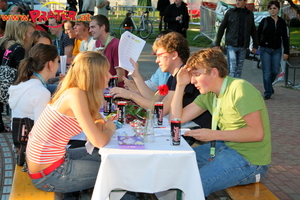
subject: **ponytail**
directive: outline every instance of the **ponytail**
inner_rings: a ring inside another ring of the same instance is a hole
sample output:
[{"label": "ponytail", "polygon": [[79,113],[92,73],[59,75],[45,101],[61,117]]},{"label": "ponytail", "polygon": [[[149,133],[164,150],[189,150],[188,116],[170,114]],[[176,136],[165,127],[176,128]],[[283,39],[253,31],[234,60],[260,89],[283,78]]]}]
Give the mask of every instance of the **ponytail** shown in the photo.
[{"label": "ponytail", "polygon": [[38,63],[31,57],[27,57],[29,58],[23,59],[20,63],[20,65],[18,69],[18,74],[16,82],[15,80],[15,85],[20,84],[18,83],[24,82],[30,79],[30,78],[36,70]]},{"label": "ponytail", "polygon": [[57,58],[58,54],[56,46],[52,45],[41,44],[37,44],[31,49],[29,53],[29,57],[26,58],[21,61],[18,70],[18,76],[16,81],[15,82],[16,85],[22,82],[28,81],[35,71],[36,72],[38,73],[43,70],[46,65],[48,61],[53,61]]}]

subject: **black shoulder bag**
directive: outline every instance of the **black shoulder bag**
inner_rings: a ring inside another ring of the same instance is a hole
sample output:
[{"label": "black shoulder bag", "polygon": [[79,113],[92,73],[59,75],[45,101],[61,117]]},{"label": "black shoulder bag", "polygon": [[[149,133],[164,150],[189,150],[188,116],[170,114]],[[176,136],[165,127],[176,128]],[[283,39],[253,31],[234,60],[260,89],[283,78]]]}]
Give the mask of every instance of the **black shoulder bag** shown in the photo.
[{"label": "black shoulder bag", "polygon": [[34,121],[29,118],[13,118],[12,127],[12,132],[13,140],[14,144],[17,149],[17,163],[19,166],[23,166],[25,161],[25,153],[28,140],[28,135],[30,132],[34,124]]}]

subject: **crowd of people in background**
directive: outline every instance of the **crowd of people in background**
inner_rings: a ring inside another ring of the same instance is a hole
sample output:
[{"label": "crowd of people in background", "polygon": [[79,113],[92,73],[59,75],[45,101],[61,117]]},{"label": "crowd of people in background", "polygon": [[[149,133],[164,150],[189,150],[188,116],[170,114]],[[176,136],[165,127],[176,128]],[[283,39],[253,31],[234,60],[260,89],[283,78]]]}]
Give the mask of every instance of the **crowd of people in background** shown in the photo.
[{"label": "crowd of people in background", "polygon": [[[101,158],[96,150],[88,155],[84,147],[66,149],[72,137],[83,131],[88,139],[95,147],[100,148],[108,144],[117,126],[110,120],[105,121],[98,111],[103,102],[103,93],[111,76],[118,76],[118,86],[109,90],[114,96],[132,100],[145,109],[149,108],[157,86],[164,83],[168,85],[170,92],[166,97],[158,96],[156,100],[164,102],[164,115],[168,115],[172,118],[179,118],[184,122],[200,129],[185,132],[185,139],[193,138],[190,145],[196,140],[208,142],[195,149],[205,195],[235,185],[257,182],[257,177],[262,178],[267,170],[271,161],[271,151],[270,128],[267,110],[263,99],[270,99],[274,92],[272,85],[279,71],[281,57],[286,60],[289,54],[286,23],[278,14],[281,5],[276,1],[270,1],[268,5],[270,16],[262,20],[257,30],[255,26],[253,12],[247,9],[245,0],[237,0],[235,8],[229,10],[225,15],[218,32],[214,48],[199,51],[190,56],[187,34],[190,19],[186,3],[181,0],[175,0],[171,5],[169,0],[158,0],[157,8],[159,12],[159,31],[166,30],[154,41],[153,50],[159,68],[150,80],[144,81],[139,71],[138,63],[129,58],[135,70],[129,78],[128,72],[119,67],[119,59],[118,48],[120,40],[110,34],[110,25],[108,15],[111,3],[106,0],[78,0],[79,8],[76,20],[60,20],[53,18],[49,19],[48,26],[38,25],[31,22],[9,20],[0,24],[0,56],[4,65],[17,70],[14,81],[7,91],[9,105],[12,110],[12,117],[24,118],[29,117],[36,123],[29,135],[27,154],[28,173],[37,188],[45,190],[51,187],[53,191],[67,194],[94,187]],[[253,50],[255,54],[259,46],[262,61],[263,81],[265,92],[263,97],[251,84],[241,78],[243,65],[251,36],[253,41]],[[3,14],[24,14],[30,9],[20,3],[10,7],[5,0],[0,0],[0,8]],[[65,76],[60,74],[59,64],[61,55],[66,55],[68,71]],[[227,50],[227,63],[220,49],[220,41],[224,34]],[[77,11],[77,1],[68,0],[70,10]],[[210,157],[211,145],[216,145],[216,155]],[[135,199],[133,193],[128,192],[122,199]],[[90,14],[90,20],[82,20],[81,16]],[[0,132],[5,128],[1,115]],[[4,105],[2,101],[0,108],[1,114]],[[98,10],[98,14],[94,15],[95,6]],[[42,180],[45,175],[52,178]],[[231,165],[223,165],[230,160]],[[64,175],[71,178],[65,180]]]}]

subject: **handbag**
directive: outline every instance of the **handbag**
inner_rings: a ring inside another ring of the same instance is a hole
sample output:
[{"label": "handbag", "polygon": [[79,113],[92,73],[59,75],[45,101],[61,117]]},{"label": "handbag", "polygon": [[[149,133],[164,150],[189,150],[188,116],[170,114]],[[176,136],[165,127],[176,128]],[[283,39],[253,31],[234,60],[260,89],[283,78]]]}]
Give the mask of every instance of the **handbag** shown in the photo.
[{"label": "handbag", "polygon": [[24,166],[23,165],[25,161],[25,153],[27,145],[28,139],[28,135],[30,132],[34,124],[34,121],[29,118],[13,118],[12,126],[12,130],[13,142],[14,144],[17,149],[17,165],[22,166]]},{"label": "handbag", "polygon": [[16,44],[14,44],[6,50],[3,57],[6,61],[3,65],[0,66],[0,102],[4,104],[8,104],[9,95],[8,92],[9,87],[13,84],[17,76],[18,72],[19,71],[15,68],[10,67],[8,64],[11,58],[14,51],[22,45]]}]

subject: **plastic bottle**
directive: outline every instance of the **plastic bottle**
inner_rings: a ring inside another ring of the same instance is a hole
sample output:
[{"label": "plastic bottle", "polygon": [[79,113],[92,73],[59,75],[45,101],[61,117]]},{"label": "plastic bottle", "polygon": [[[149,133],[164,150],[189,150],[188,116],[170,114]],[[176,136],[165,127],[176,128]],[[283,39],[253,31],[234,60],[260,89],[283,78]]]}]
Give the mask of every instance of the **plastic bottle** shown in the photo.
[{"label": "plastic bottle", "polygon": [[179,21],[180,25],[183,21],[182,20],[183,15],[182,14],[180,15],[181,19]]}]

